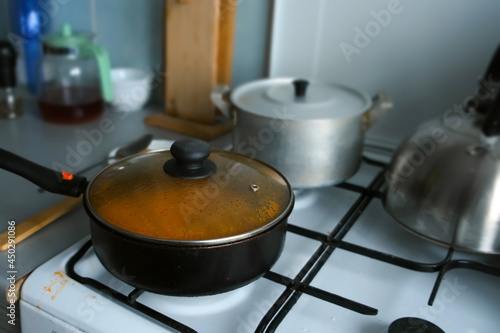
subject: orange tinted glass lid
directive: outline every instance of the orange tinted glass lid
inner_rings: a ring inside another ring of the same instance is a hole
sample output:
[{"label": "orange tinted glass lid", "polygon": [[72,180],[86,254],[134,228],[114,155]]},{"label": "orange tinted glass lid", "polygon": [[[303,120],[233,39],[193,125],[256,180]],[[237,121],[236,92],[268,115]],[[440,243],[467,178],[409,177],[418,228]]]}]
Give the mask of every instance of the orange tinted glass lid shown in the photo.
[{"label": "orange tinted glass lid", "polygon": [[99,220],[120,231],[157,239],[180,241],[192,241],[215,242],[241,239],[263,231],[278,223],[291,212],[293,205],[293,192],[288,182],[279,172],[263,163],[239,154],[223,151],[210,151],[208,144],[200,140],[187,139],[176,141],[169,150],[155,151],[129,157],[107,167],[94,178],[88,187],[86,198],[88,207]]}]

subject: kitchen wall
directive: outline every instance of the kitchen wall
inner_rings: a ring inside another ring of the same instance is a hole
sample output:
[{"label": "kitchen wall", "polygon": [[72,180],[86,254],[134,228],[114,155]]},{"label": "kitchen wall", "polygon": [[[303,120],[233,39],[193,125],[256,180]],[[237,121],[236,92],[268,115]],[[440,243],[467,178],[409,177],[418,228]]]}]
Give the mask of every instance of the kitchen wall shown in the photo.
[{"label": "kitchen wall", "polygon": [[8,12],[7,0],[1,0],[0,3],[0,38],[4,38],[7,34],[9,30],[9,22],[7,14]]},{"label": "kitchen wall", "polygon": [[417,0],[276,0],[272,34],[270,69],[270,76],[285,76],[313,78],[317,80],[340,83],[354,87],[371,95],[381,91],[388,91],[394,102],[394,109],[368,132],[369,139],[392,148],[424,121],[434,118],[451,117],[461,117],[455,107],[461,108],[465,100],[474,96],[476,88],[500,42],[500,1],[484,0]]},{"label": "kitchen wall", "polygon": [[268,73],[268,56],[270,44],[270,33],[273,9],[273,0],[238,0],[236,24],[232,84],[235,86],[241,83],[260,78],[266,77]]},{"label": "kitchen wall", "polygon": [[[96,31],[97,42],[108,50],[112,67],[132,66],[157,70],[163,70],[165,0],[149,0],[145,1],[129,0],[39,0],[43,11],[51,17],[51,32],[60,29],[63,23],[70,23],[75,30]],[[268,46],[272,1],[266,0],[237,0],[236,13],[236,26],[232,83],[237,84],[266,75]],[[18,0],[0,0],[0,38],[5,38],[9,31],[8,2]],[[162,87],[158,87],[153,93],[153,101],[161,103]]]},{"label": "kitchen wall", "polygon": [[[387,91],[393,99],[395,107],[388,116],[370,130],[367,137],[392,148],[422,121],[439,116],[474,94],[476,86],[500,40],[500,1],[496,0],[420,0],[237,0],[236,13],[236,25],[232,82],[234,86],[247,81],[268,76],[299,76],[343,83],[362,90],[372,95],[379,91]],[[52,30],[58,29],[65,22],[71,23],[75,29],[88,30],[96,29],[99,43],[108,49],[113,66],[163,67],[165,0],[31,0],[48,5],[52,20]],[[12,0],[0,0],[0,38],[4,38],[9,30],[7,3]],[[159,87],[153,91],[153,101],[161,104],[163,88]]]},{"label": "kitchen wall", "polygon": [[161,65],[164,45],[163,37],[164,25],[164,0],[135,1],[131,0],[71,0],[65,5],[61,5],[59,13],[52,18],[52,29],[57,30],[66,22],[71,23],[75,30],[96,30],[97,42],[107,48],[113,67],[131,66],[142,67]]}]

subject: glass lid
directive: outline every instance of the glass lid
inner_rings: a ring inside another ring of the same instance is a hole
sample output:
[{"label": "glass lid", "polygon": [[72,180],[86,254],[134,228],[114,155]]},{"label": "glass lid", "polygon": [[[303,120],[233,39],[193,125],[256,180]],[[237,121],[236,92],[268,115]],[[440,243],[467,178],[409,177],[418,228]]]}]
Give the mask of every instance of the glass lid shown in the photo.
[{"label": "glass lid", "polygon": [[87,189],[86,198],[89,209],[100,220],[109,226],[122,232],[156,239],[189,242],[215,243],[242,239],[261,232],[278,223],[290,213],[293,205],[293,192],[288,182],[279,172],[263,163],[239,154],[223,151],[210,151],[208,144],[202,141],[189,139],[176,141],[169,150],[156,151],[140,154],[123,159],[101,171],[92,181]]},{"label": "glass lid", "polygon": [[78,32],[74,32],[69,24],[63,24],[61,31],[45,36],[44,35],[43,42],[44,44],[51,47],[60,49],[75,48],[81,47],[83,45],[88,44],[92,44],[92,35],[89,33]]}]

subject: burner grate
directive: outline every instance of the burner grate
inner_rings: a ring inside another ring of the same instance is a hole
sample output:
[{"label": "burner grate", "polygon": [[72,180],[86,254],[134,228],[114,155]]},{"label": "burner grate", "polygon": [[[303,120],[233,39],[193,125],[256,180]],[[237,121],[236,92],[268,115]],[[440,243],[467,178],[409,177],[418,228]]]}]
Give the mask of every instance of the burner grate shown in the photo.
[{"label": "burner grate", "polygon": [[76,263],[83,258],[85,254],[89,251],[92,246],[92,241],[89,240],[73,255],[66,265],[66,272],[68,276],[82,284],[87,285],[97,290],[110,296],[116,300],[143,314],[155,319],[164,325],[177,331],[183,333],[195,333],[197,331],[177,321],[138,302],[137,299],[144,291],[140,289],[135,289],[127,295],[122,294],[94,279],[81,276],[76,272],[75,267]]},{"label": "burner grate", "polygon": [[[288,231],[312,239],[321,241],[321,245],[317,252],[305,266],[310,266],[307,276],[302,280],[300,272],[294,281],[302,281],[288,286],[284,293],[290,292],[290,297],[280,308],[276,306],[270,309],[260,323],[256,332],[274,332],[307,288],[312,288],[309,284],[337,247],[369,258],[415,271],[422,272],[439,272],[427,303],[432,306],[440,285],[446,273],[454,268],[465,268],[500,277],[500,268],[487,265],[478,262],[466,260],[452,260],[454,251],[451,247],[445,257],[441,261],[434,263],[423,263],[413,261],[343,241],[342,239],[350,229],[372,200],[382,198],[381,188],[384,184],[384,174],[386,165],[365,158],[365,162],[369,164],[379,166],[383,168],[366,188],[347,183],[336,185],[344,189],[360,193],[360,196],[332,231],[328,235],[293,225],[288,225]],[[357,311],[359,304],[352,304],[350,300],[344,299],[340,296],[330,295],[341,301],[330,301],[336,304],[363,314],[376,315],[378,310],[366,306],[367,312]],[[317,290],[316,297],[327,301],[325,291]],[[279,280],[267,273],[265,277],[276,282],[285,281],[285,277],[281,276]]]},{"label": "burner grate", "polygon": [[[319,242],[319,246],[293,279],[272,271],[266,273],[263,278],[286,287],[282,293],[263,317],[257,327],[255,332],[274,332],[278,327],[303,294],[331,303],[364,315],[377,315],[378,310],[369,306],[315,287],[310,285],[314,278],[337,248],[369,258],[411,270],[421,272],[438,273],[435,283],[429,297],[428,304],[432,305],[445,274],[451,270],[459,268],[468,269],[500,277],[500,268],[469,260],[453,260],[454,251],[450,248],[444,258],[434,263],[425,263],[413,261],[344,241],[344,237],[361,215],[372,200],[379,200],[383,197],[381,190],[384,184],[384,170],[387,165],[364,158],[364,162],[381,169],[367,187],[357,185],[349,183],[343,183],[336,186],[345,190],[354,192],[360,195],[330,232],[326,234],[288,223],[287,231]],[[169,328],[182,333],[196,332],[196,330],[145,305],[136,300],[144,291],[139,289],[135,289],[127,295],[122,294],[107,286],[91,278],[81,276],[75,270],[75,265],[90,249],[92,244],[90,239],[66,264],[67,275],[78,282],[87,285],[112,297],[118,301],[141,313],[154,319]]]}]

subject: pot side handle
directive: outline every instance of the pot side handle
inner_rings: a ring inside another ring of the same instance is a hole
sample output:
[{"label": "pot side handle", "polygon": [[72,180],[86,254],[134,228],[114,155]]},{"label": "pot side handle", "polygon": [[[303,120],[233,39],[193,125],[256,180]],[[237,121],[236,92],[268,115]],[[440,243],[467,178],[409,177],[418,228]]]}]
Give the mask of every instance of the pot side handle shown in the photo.
[{"label": "pot side handle", "polygon": [[50,192],[60,194],[77,197],[84,193],[88,183],[85,177],[76,176],[68,172],[60,172],[37,164],[10,152],[0,148],[0,168],[16,174],[28,180],[42,188]]},{"label": "pot side handle", "polygon": [[232,107],[230,102],[228,102],[228,96],[230,92],[229,86],[223,84],[219,84],[214,87],[211,93],[211,99],[213,104],[215,105],[217,109],[221,111],[226,117],[231,118],[231,109]]},{"label": "pot side handle", "polygon": [[372,108],[364,113],[362,117],[362,131],[365,132],[374,124],[382,118],[387,112],[393,108],[393,104],[392,100],[386,92],[377,93],[372,99],[373,103]]}]

